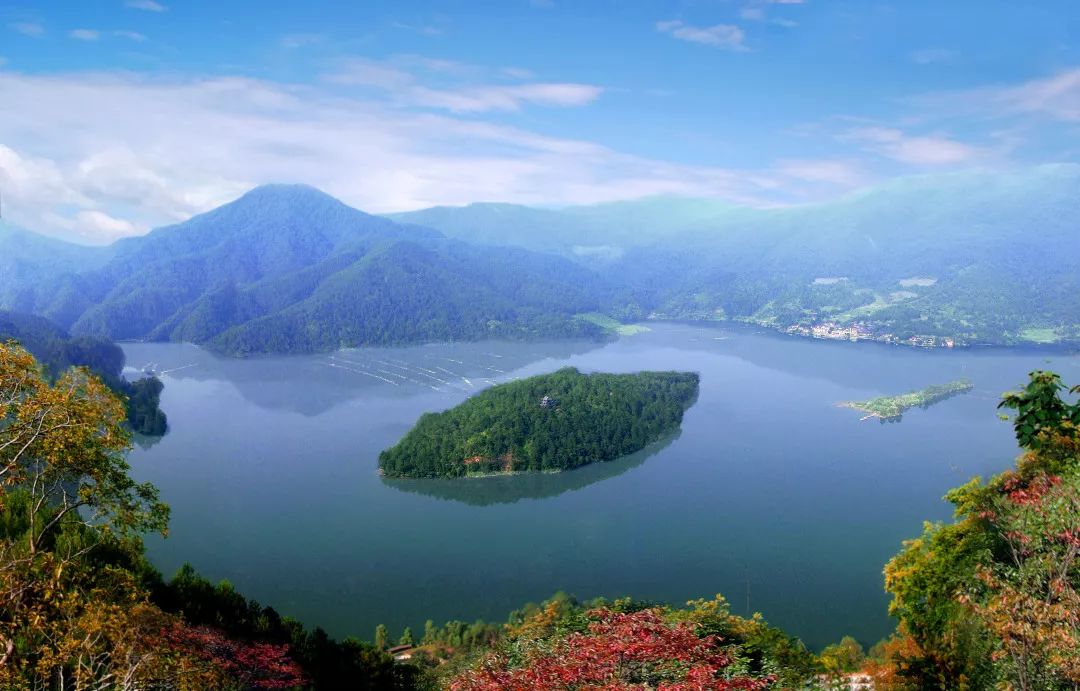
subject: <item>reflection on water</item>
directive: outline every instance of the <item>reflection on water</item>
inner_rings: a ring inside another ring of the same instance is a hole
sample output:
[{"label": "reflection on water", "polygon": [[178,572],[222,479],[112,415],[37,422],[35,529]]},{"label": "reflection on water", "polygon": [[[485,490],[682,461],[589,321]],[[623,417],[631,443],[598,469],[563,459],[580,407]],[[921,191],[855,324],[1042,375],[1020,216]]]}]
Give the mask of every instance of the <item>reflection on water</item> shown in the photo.
[{"label": "reflection on water", "polygon": [[158,436],[150,436],[137,433],[132,433],[132,441],[140,450],[148,450],[160,443],[164,435]]},{"label": "reflection on water", "polygon": [[[234,360],[180,344],[125,344],[132,367],[151,363],[164,372],[162,404],[171,428],[162,440],[137,446],[129,457],[136,479],[155,483],[172,510],[169,539],[147,538],[149,558],[167,575],[188,561],[213,581],[226,578],[244,593],[336,636],[371,637],[375,624],[418,630],[426,619],[503,620],[509,611],[562,589],[584,598],[632,596],[675,603],[723,592],[739,612],[760,611],[771,621],[817,648],[849,633],[869,644],[891,631],[881,573],[884,563],[928,520],[947,520],[952,511],[940,498],[950,488],[1007,467],[1017,453],[1010,426],[997,419],[999,394],[1023,383],[1032,368],[1056,368],[1070,385],[1080,379],[1075,355],[996,350],[948,352],[798,339],[730,325],[649,324],[653,331],[607,343],[470,343],[354,350],[330,354]],[[680,435],[631,457],[566,473],[447,481],[383,481],[377,473],[378,453],[399,440],[423,413],[448,409],[492,383],[551,372],[566,365],[589,371],[685,370],[701,373],[699,399],[684,415]],[[900,425],[871,425],[835,404],[917,389],[965,377],[976,389],[925,410],[911,409]]]},{"label": "reflection on water", "polygon": [[496,382],[514,378],[513,372],[526,365],[544,359],[565,359],[602,347],[603,343],[592,341],[562,341],[549,343],[482,342],[478,343],[434,344],[400,348],[370,348],[341,350],[334,353],[308,356],[266,356],[242,360],[220,356],[192,344],[152,343],[126,343],[124,348],[129,366],[138,370],[150,364],[158,371],[164,371],[163,379],[203,381],[228,380],[247,401],[263,409],[294,411],[311,418],[369,391],[378,391],[380,396],[407,397],[420,392],[431,392],[460,397],[468,396]]},{"label": "reflection on water", "polygon": [[395,479],[381,478],[384,485],[395,489],[478,506],[513,503],[525,499],[539,499],[552,497],[588,486],[599,481],[615,477],[644,464],[646,460],[659,453],[679,438],[681,432],[676,431],[634,453],[612,461],[596,463],[570,470],[553,473],[523,473],[470,478]]}]

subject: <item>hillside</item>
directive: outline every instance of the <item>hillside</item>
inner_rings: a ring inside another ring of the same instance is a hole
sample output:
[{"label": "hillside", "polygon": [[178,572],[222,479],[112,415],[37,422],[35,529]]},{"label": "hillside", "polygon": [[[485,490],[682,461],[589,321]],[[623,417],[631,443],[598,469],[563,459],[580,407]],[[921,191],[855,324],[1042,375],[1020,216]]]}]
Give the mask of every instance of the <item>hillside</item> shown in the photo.
[{"label": "hillside", "polygon": [[571,367],[553,373],[497,385],[440,414],[424,414],[416,425],[398,444],[379,455],[380,470],[388,477],[448,477],[495,472],[564,470],[614,459],[639,450],[680,425],[684,411],[693,403],[698,391],[698,374],[674,372],[641,372],[634,374],[583,374]]},{"label": "hillside", "polygon": [[[1080,287],[1080,277],[1065,258],[1080,257],[1080,237],[1074,220],[1080,216],[1080,165],[1052,165],[1011,172],[969,172],[908,177],[827,203],[770,209],[738,208],[701,200],[654,198],[625,203],[540,211],[506,205],[474,205],[457,209],[434,209],[401,215],[458,236],[537,247],[541,245],[595,267],[613,283],[622,283],[654,317],[681,319],[740,319],[805,335],[871,339],[927,345],[1072,341],[1080,338],[1080,304],[1072,298]],[[497,235],[498,222],[520,229]],[[602,247],[600,254],[574,250],[585,247]]]},{"label": "hillside", "polygon": [[[105,262],[87,260],[85,271],[75,262],[50,269],[36,253],[24,261],[34,269],[19,274],[0,298],[0,307],[17,307],[50,317],[76,334],[117,339],[185,340],[200,343],[231,354],[328,350],[346,346],[466,339],[598,336],[602,330],[573,316],[600,308],[611,293],[597,275],[565,260],[508,248],[478,247],[447,239],[434,230],[404,225],[360,212],[310,187],[273,185],[257,188],[235,201],[186,222],[114,243]],[[67,245],[66,252],[101,252]]]},{"label": "hillside", "polygon": [[122,374],[126,357],[120,347],[108,340],[89,337],[73,338],[57,325],[41,317],[11,312],[0,311],[0,344],[15,340],[37,359],[50,379],[55,379],[74,366],[85,367],[100,378],[108,387],[124,398],[127,414],[127,421],[132,430],[147,436],[160,436],[165,434],[168,420],[159,407],[159,398],[163,387],[160,381],[153,377],[140,378],[132,382],[125,379]]}]

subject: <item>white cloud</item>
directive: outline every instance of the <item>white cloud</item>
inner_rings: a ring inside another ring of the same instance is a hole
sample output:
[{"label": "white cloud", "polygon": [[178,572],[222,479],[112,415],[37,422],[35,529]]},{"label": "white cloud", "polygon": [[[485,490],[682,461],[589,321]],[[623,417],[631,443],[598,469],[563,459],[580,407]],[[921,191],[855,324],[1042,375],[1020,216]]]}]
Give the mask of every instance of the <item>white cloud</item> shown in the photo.
[{"label": "white cloud", "polygon": [[680,20],[657,21],[656,27],[657,31],[670,35],[677,39],[723,49],[737,51],[747,50],[744,44],[744,32],[737,25],[719,24],[708,27],[698,27],[687,24]]},{"label": "white cloud", "polygon": [[39,38],[43,36],[45,32],[44,26],[38,23],[30,22],[17,22],[9,25],[10,28],[15,31],[26,36],[34,38]]},{"label": "white cloud", "polygon": [[[456,113],[477,113],[493,111],[513,112],[529,105],[556,107],[569,107],[586,105],[600,97],[603,87],[588,84],[535,82],[506,84],[492,83],[473,83],[474,78],[486,76],[483,71],[469,65],[449,61],[433,60],[416,56],[400,56],[390,61],[359,59],[348,60],[339,70],[325,76],[325,80],[332,83],[373,88],[389,92],[398,105],[441,109]],[[524,72],[502,70],[501,76],[523,78]],[[448,77],[455,83],[446,83]],[[438,79],[430,78],[433,72]]]},{"label": "white cloud", "polygon": [[145,35],[138,32],[126,30],[114,30],[111,35],[119,38],[123,38],[137,42],[144,42],[148,39]]},{"label": "white cloud", "polygon": [[850,130],[840,136],[840,140],[857,143],[865,149],[902,163],[921,166],[940,166],[966,164],[986,155],[981,149],[941,135],[909,136],[899,129],[875,126],[866,126]]},{"label": "white cloud", "polygon": [[404,22],[395,21],[390,25],[396,28],[420,34],[426,36],[438,36],[443,34],[443,29],[437,26],[426,24],[412,24]]},{"label": "white cloud", "polygon": [[1080,67],[1072,67],[1048,76],[1036,78],[1014,84],[1002,84],[976,88],[927,93],[908,99],[910,104],[924,111],[933,111],[941,116],[958,117],[976,117],[982,120],[1014,120],[1026,122],[1027,126],[1034,128],[1049,121],[1059,121],[1067,123],[1080,122]]},{"label": "white cloud", "polygon": [[511,78],[521,80],[526,80],[534,78],[535,74],[531,71],[523,68],[511,67],[506,67],[501,69],[502,74]]},{"label": "white cloud", "polygon": [[[655,194],[722,197],[737,202],[762,205],[781,200],[790,190],[780,173],[685,165],[626,154],[586,141],[556,138],[482,121],[395,108],[317,88],[238,78],[151,78],[129,74],[25,75],[0,71],[0,102],[26,104],[18,109],[0,109],[0,182],[5,196],[5,215],[27,228],[96,243],[184,218],[234,198],[254,185],[275,180],[313,184],[361,209],[378,212],[487,200],[537,204],[592,203]],[[518,98],[563,101],[581,97],[542,90]]]},{"label": "white cloud", "polygon": [[90,29],[81,28],[79,29],[75,29],[69,32],[70,37],[77,40],[88,41],[95,41],[99,40],[101,35],[99,31]]},{"label": "white cloud", "polygon": [[84,210],[76,213],[71,227],[85,237],[109,241],[146,231],[137,227],[129,221],[115,218],[102,211],[96,210]]},{"label": "white cloud", "polygon": [[601,88],[593,85],[566,83],[532,83],[517,85],[500,85],[473,87],[457,90],[440,90],[421,87],[411,90],[410,94],[413,104],[444,109],[457,113],[500,111],[516,111],[525,105],[535,105],[559,107],[581,106],[596,100],[602,92]]},{"label": "white cloud", "polygon": [[982,101],[989,101],[994,108],[1014,113],[1025,113],[1046,115],[1058,120],[1071,121],[1080,121],[1080,68],[1072,68],[1049,77],[1032,80],[1014,87],[993,88],[968,93]]},{"label": "white cloud", "polygon": [[160,3],[153,0],[126,0],[125,6],[129,8],[155,12],[163,12],[167,10],[167,7]]},{"label": "white cloud", "polygon": [[816,159],[791,159],[779,161],[775,167],[777,173],[784,176],[812,183],[824,183],[842,188],[853,188],[867,184],[868,179],[858,163],[848,160]]}]

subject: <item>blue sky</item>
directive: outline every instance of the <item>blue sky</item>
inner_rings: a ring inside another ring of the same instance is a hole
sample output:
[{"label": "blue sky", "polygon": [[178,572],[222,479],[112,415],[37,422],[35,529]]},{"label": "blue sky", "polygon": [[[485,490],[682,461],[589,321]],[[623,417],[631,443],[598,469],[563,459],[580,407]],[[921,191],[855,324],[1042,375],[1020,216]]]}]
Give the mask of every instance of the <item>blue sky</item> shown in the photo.
[{"label": "blue sky", "polygon": [[374,213],[484,200],[559,205],[667,194],[716,197],[758,206],[815,202],[904,175],[972,168],[1007,168],[1076,160],[1080,99],[1080,8],[1075,2],[747,0],[624,1],[506,0],[499,2],[198,2],[179,0],[0,2],[0,183],[7,219],[34,230],[87,242],[104,242],[188,217],[265,182],[307,182]]}]

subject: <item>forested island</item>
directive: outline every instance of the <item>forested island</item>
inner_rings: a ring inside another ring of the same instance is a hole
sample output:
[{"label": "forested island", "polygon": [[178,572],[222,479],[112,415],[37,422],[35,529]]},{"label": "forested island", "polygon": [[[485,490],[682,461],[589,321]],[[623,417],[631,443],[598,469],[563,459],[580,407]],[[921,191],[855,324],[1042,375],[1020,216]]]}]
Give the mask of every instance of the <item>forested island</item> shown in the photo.
[{"label": "forested island", "polygon": [[379,454],[380,471],[387,477],[451,477],[524,471],[557,471],[614,459],[636,451],[680,425],[683,414],[697,397],[699,381],[697,373],[675,372],[641,372],[633,374],[582,373],[571,367],[556,372],[495,386],[442,413],[426,413],[399,443]]},{"label": "forested island", "polygon": [[967,392],[974,387],[970,380],[960,379],[945,384],[929,386],[923,389],[893,396],[883,396],[863,401],[849,401],[841,403],[841,407],[851,408],[868,413],[863,419],[877,418],[883,421],[899,421],[904,411],[913,407],[927,407],[958,394]]}]

